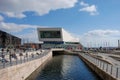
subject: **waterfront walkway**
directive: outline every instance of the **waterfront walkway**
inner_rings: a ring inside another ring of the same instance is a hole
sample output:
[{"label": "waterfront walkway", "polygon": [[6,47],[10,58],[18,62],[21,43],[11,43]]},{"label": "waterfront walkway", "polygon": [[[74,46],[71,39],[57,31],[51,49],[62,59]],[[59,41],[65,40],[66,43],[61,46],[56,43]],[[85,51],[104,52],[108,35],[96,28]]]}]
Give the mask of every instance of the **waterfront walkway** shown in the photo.
[{"label": "waterfront walkway", "polygon": [[22,52],[24,51],[19,52],[21,51],[17,52],[13,52],[15,53],[15,56],[12,57],[12,55],[11,57],[9,53],[3,53],[6,54],[4,59],[3,60],[0,56],[0,69],[6,68],[12,66],[24,63],[32,60],[40,58],[48,53],[49,50],[37,50],[35,51],[30,51]]},{"label": "waterfront walkway", "polygon": [[[80,55],[93,64],[102,70],[109,75],[113,76],[112,77],[116,78],[116,80],[120,80],[120,61],[117,61],[117,59],[114,59],[119,56],[113,54],[99,53],[95,54],[97,53],[80,53]],[[113,56],[115,57],[110,57]]]},{"label": "waterfront walkway", "polygon": [[120,67],[120,55],[111,54],[105,53],[99,53],[94,55],[102,57],[100,58],[102,59],[106,61],[107,61],[113,65],[117,67]]}]

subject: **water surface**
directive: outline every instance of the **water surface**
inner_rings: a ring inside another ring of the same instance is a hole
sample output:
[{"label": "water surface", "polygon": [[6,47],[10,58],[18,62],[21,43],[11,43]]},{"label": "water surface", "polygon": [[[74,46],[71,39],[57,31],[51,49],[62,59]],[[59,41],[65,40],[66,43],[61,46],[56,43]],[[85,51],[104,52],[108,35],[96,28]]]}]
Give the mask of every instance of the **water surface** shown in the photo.
[{"label": "water surface", "polygon": [[54,58],[50,60],[45,66],[42,71],[40,71],[38,76],[37,76],[35,80],[103,80],[101,79],[87,67],[84,63],[78,56],[64,55],[60,55],[58,56],[52,57]]}]

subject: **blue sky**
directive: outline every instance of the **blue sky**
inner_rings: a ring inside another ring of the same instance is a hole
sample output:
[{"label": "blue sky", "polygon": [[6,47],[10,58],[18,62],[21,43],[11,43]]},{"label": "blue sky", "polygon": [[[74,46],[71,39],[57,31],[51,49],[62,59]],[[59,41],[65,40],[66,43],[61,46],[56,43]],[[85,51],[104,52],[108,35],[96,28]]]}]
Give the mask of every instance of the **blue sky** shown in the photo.
[{"label": "blue sky", "polygon": [[68,31],[72,36],[80,38],[81,43],[86,46],[117,46],[117,40],[120,39],[120,8],[119,10],[120,4],[120,0],[50,0],[52,1],[48,0],[0,0],[0,29],[17,36],[22,38],[23,39],[28,40],[32,42],[38,42],[36,28],[39,27],[61,27]]}]

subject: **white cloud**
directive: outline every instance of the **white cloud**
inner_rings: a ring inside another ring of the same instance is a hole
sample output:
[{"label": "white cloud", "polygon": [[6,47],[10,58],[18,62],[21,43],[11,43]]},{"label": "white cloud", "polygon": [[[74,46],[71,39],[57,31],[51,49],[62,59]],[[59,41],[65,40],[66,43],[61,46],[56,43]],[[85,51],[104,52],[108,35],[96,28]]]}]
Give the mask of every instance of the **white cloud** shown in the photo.
[{"label": "white cloud", "polygon": [[28,32],[23,34],[19,34],[15,35],[18,36],[24,40],[23,42],[25,43],[30,42],[40,42],[38,41],[38,37],[37,30],[35,29],[31,30]]},{"label": "white cloud", "polygon": [[99,14],[97,10],[97,9],[96,5],[90,5],[86,3],[82,2],[79,4],[84,7],[78,10],[80,11],[84,11],[90,13],[90,15],[95,15]]},{"label": "white cloud", "polygon": [[21,38],[22,39],[29,39],[29,41],[34,42],[38,42],[37,32],[36,28],[41,26],[32,25],[20,24],[10,23],[0,22],[0,30],[2,30],[6,32],[14,35]]},{"label": "white cloud", "polygon": [[90,5],[82,1],[80,3],[81,6],[88,6]]},{"label": "white cloud", "polygon": [[25,39],[27,42],[29,39],[29,42],[40,42],[38,41],[37,28],[40,27],[48,27],[46,26],[42,26],[32,25],[24,24],[20,24],[10,23],[0,22],[0,30],[2,30],[6,32],[14,35],[21,38],[21,39]]},{"label": "white cloud", "polygon": [[0,22],[4,20],[4,19],[0,14]]},{"label": "white cloud", "polygon": [[43,15],[48,13],[52,10],[62,9],[74,7],[74,6],[77,1],[78,0],[0,0],[0,13],[6,14],[6,15],[10,17],[14,17],[21,18],[26,17],[26,15],[22,13],[28,11],[32,11],[38,14],[39,15]]},{"label": "white cloud", "polygon": [[11,12],[5,12],[4,14],[10,17],[13,17],[22,18],[27,16],[22,13],[19,13],[15,12],[17,13]]},{"label": "white cloud", "polygon": [[91,30],[93,31],[89,31],[82,36],[80,37],[81,43],[85,44],[84,45],[88,47],[89,46],[95,46],[93,47],[98,46],[96,47],[100,46],[98,47],[102,46],[106,46],[105,43],[109,43],[108,47],[109,46],[116,46],[117,48],[117,40],[119,40],[120,38],[120,30]]},{"label": "white cloud", "polygon": [[100,37],[104,37],[111,36],[120,35],[120,31],[118,30],[92,30],[94,31],[90,31],[84,35],[89,36]]},{"label": "white cloud", "polygon": [[0,29],[8,32],[19,32],[25,29],[31,28],[35,28],[39,26],[31,25],[20,24],[10,23],[0,22]]}]

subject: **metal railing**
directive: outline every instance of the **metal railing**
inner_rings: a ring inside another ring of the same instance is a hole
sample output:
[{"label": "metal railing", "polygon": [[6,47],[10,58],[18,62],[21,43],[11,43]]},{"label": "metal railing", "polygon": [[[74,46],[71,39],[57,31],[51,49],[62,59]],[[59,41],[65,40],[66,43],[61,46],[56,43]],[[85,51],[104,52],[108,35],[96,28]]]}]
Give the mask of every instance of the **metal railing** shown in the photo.
[{"label": "metal railing", "polygon": [[[24,52],[16,53],[11,55],[10,53],[6,55],[3,55],[8,57],[7,58],[9,59],[7,59],[4,57],[2,58],[1,56],[0,65],[0,69],[1,69],[15,65],[21,64],[26,62],[31,61],[36,59],[41,58],[46,55],[48,54],[49,50],[43,50],[45,51],[38,50],[38,51]],[[4,52],[3,54],[5,54]]]},{"label": "metal railing", "polygon": [[120,67],[118,67],[107,62],[94,57],[88,54],[84,53],[80,53],[80,55],[95,65],[105,72],[117,79],[120,79]]}]

